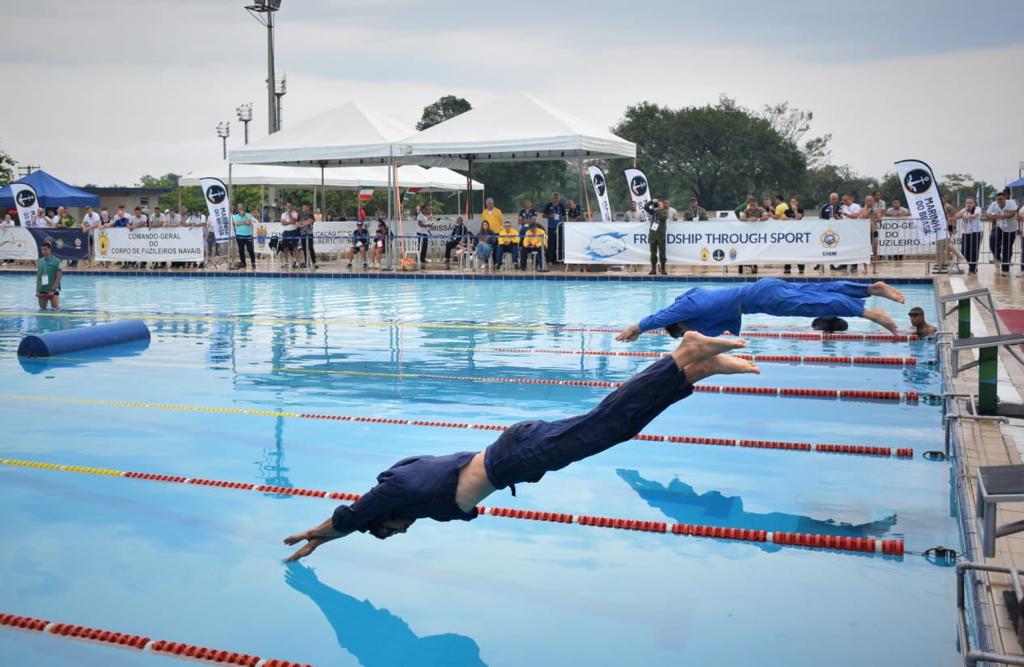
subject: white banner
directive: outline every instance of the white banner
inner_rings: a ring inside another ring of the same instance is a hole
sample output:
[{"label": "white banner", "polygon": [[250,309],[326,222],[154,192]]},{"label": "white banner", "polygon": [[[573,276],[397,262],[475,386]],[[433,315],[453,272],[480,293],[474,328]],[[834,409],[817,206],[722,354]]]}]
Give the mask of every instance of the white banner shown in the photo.
[{"label": "white banner", "polygon": [[39,208],[37,195],[33,188],[29,185],[21,183],[11,183],[11,188],[21,226],[26,227],[33,226],[37,210]]},{"label": "white banner", "polygon": [[[314,251],[319,254],[329,254],[347,252],[351,246],[351,236],[356,227],[356,221],[323,221],[313,223]],[[276,236],[280,238],[284,227],[280,223],[272,222],[256,223],[254,231],[255,249],[257,253],[272,255],[273,251],[269,246],[270,239]],[[376,221],[367,221],[367,229],[372,240],[377,225]]]},{"label": "white banner", "polygon": [[[759,222],[717,221],[691,222],[669,222],[667,229],[667,258],[669,264],[720,265],[776,263],[868,263],[871,257],[870,226],[868,220],[798,220],[770,221]],[[648,225],[644,223],[603,223],[569,222],[564,225],[566,263],[649,265]]]},{"label": "white banner", "polygon": [[919,235],[922,243],[932,243],[948,238],[948,224],[938,189],[937,182],[931,169],[927,164],[917,160],[903,160],[895,163],[911,214],[919,219]]},{"label": "white banner", "polygon": [[596,166],[588,166],[588,172],[596,194],[601,214],[601,220],[604,222],[610,222],[613,220],[607,190],[607,184],[605,176],[602,170]]},{"label": "white banner", "polygon": [[231,220],[230,203],[227,189],[224,183],[219,179],[211,177],[202,177],[200,181],[202,191],[207,204],[209,213],[208,217],[217,242],[230,240],[234,234]]},{"label": "white banner", "polygon": [[649,217],[647,212],[644,207],[651,199],[649,188],[649,184],[646,177],[643,172],[638,169],[626,169],[624,173],[626,178],[632,199],[636,204],[638,212],[644,222],[649,221]]},{"label": "white banner", "polygon": [[93,239],[96,261],[204,262],[206,229],[199,227],[162,227],[153,229],[143,228],[132,230],[126,228],[110,228],[95,230]]},{"label": "white banner", "polygon": [[34,261],[39,258],[39,250],[36,242],[30,231],[24,227],[0,227],[0,259],[7,260],[29,260]]}]

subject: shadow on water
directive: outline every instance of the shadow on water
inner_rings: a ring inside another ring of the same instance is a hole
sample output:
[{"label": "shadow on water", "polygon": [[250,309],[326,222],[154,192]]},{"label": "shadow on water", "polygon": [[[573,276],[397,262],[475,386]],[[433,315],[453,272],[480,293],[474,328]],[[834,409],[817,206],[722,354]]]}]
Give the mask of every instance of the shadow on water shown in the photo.
[{"label": "shadow on water", "polygon": [[18,357],[19,363],[24,371],[31,374],[38,374],[63,368],[70,368],[91,365],[100,365],[108,361],[129,359],[140,356],[149,348],[150,340],[140,340],[55,357]]},{"label": "shadow on water", "polygon": [[453,633],[418,637],[404,620],[385,609],[377,609],[367,600],[360,601],[321,582],[313,570],[298,563],[286,565],[285,581],[291,588],[309,597],[324,615],[335,632],[339,645],[355,657],[365,667],[381,667],[395,665],[412,665],[457,667],[484,666],[478,645],[471,638]]},{"label": "shadow on water", "polygon": [[[617,469],[617,474],[649,505],[679,523],[784,532],[831,535],[854,537],[881,537],[889,533],[898,520],[895,514],[880,520],[856,525],[832,520],[820,520],[805,516],[778,512],[764,513],[747,512],[743,507],[742,497],[736,496],[726,496],[715,490],[697,494],[692,486],[675,479],[667,485],[643,478],[636,470]],[[769,543],[752,543],[766,551],[777,551],[782,547]]]}]

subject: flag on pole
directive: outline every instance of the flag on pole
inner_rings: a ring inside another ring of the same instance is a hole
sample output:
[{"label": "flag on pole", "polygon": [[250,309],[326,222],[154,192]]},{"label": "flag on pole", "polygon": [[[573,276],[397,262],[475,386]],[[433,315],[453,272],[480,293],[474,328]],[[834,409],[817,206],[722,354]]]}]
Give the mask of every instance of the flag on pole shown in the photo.
[{"label": "flag on pole", "polygon": [[903,160],[895,163],[898,175],[904,190],[911,214],[918,219],[918,235],[921,242],[928,244],[948,238],[948,224],[935,177],[932,170],[927,164],[917,160]]},{"label": "flag on pole", "polygon": [[210,177],[201,177],[200,183],[208,209],[210,222],[217,242],[229,240],[233,235],[233,226],[231,221],[230,204],[227,188],[221,179]]},{"label": "flag on pole", "polygon": [[358,197],[359,201],[368,201],[372,200],[373,195],[374,191],[372,187],[360,187],[358,191]]},{"label": "flag on pole", "polygon": [[593,186],[596,193],[601,214],[601,218],[603,222],[612,222],[612,217],[607,188],[606,178],[602,170],[596,166],[589,166],[588,171]]},{"label": "flag on pole", "polygon": [[415,194],[419,192],[422,188],[417,187],[415,188],[408,188],[405,193],[403,197],[405,199],[410,199]]},{"label": "flag on pole", "polygon": [[645,175],[641,170],[633,168],[634,169],[626,169],[624,173],[627,181],[632,199],[636,204],[638,212],[644,222],[649,222],[649,216],[644,206],[651,200],[648,182]]},{"label": "flag on pole", "polygon": [[38,200],[35,190],[29,184],[19,183],[12,183],[10,186],[15,203],[20,224],[24,228],[31,227],[37,211],[39,207]]}]

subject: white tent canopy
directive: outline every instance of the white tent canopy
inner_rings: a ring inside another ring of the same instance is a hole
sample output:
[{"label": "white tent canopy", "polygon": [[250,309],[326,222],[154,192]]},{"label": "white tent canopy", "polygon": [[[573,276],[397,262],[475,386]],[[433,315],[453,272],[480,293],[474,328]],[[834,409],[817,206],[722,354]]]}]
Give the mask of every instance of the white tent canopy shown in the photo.
[{"label": "white tent canopy", "polygon": [[[231,185],[252,185],[296,187],[311,187],[323,185],[328,188],[351,189],[362,187],[387,188],[389,184],[388,167],[345,167],[324,169],[322,176],[320,168],[260,165],[254,164],[234,164],[231,169]],[[401,187],[438,191],[450,191],[465,190],[467,185],[466,177],[448,169],[440,168],[425,169],[414,164],[398,168],[398,181]],[[204,169],[194,170],[179,178],[179,187],[198,186],[202,177],[216,177],[228,183],[228,163],[222,162]],[[484,190],[484,184],[473,180],[473,190]]]},{"label": "white tent canopy", "polygon": [[401,163],[432,164],[461,167],[468,162],[566,159],[573,160],[636,156],[636,145],[612,134],[608,130],[573,116],[524,93],[519,93],[473,109],[404,139],[395,152]]},{"label": "white tent canopy", "polygon": [[379,165],[388,163],[395,143],[413,134],[414,129],[381,113],[366,108],[352,102],[325,112],[238,149],[229,152],[229,162],[237,164],[267,164],[301,166]]}]

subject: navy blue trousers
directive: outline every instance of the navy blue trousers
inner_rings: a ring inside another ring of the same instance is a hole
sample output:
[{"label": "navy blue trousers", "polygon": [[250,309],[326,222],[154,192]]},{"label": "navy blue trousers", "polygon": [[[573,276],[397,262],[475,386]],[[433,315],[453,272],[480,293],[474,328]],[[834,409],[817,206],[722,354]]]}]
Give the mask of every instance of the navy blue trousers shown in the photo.
[{"label": "navy blue trousers", "polygon": [[741,300],[741,309],[744,314],[764,313],[776,316],[802,316],[811,317],[850,316],[863,317],[864,301],[869,295],[866,284],[849,281],[809,282],[794,283],[776,279],[763,279],[743,289]]},{"label": "navy blue trousers", "polygon": [[493,487],[500,489],[519,483],[539,481],[545,473],[563,468],[574,462],[593,456],[633,437],[669,406],[691,394],[694,388],[670,356],[652,364],[603,399],[599,405],[586,414],[557,421],[524,421],[513,425],[485,450],[484,466]]}]

